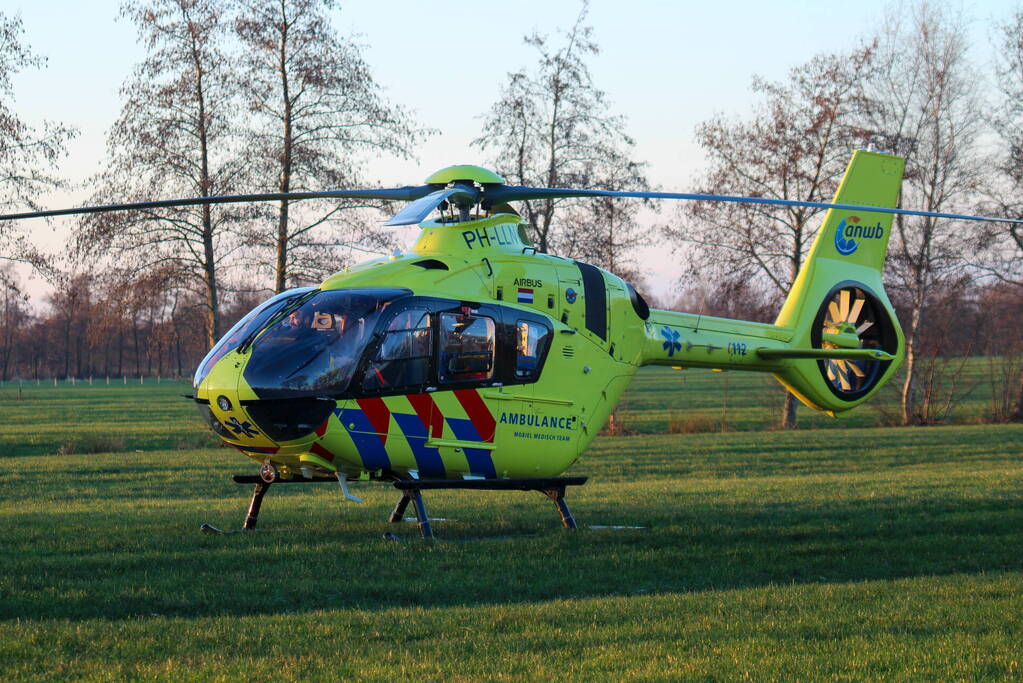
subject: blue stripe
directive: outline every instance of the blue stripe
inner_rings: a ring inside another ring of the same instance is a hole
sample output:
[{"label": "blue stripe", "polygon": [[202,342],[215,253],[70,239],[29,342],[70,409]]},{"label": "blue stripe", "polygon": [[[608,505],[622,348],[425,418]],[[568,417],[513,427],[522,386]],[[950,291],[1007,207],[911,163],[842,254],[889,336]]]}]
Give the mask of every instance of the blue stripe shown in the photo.
[{"label": "blue stripe", "polygon": [[402,431],[412,451],[418,467],[420,476],[426,478],[443,478],[447,475],[438,449],[424,446],[428,437],[428,431],[417,414],[407,414],[391,413],[393,417]]},{"label": "blue stripe", "polygon": [[345,409],[335,409],[335,413],[353,441],[366,469],[371,471],[390,467],[390,461],[387,455],[386,449],[376,431],[362,410],[358,409],[347,408]]},{"label": "blue stripe", "polygon": [[[488,449],[471,448],[465,447],[463,450],[469,465],[471,474],[488,478],[497,478],[496,472],[491,453]],[[470,419],[446,418],[454,433],[456,439],[466,441],[483,441],[477,429]]]}]

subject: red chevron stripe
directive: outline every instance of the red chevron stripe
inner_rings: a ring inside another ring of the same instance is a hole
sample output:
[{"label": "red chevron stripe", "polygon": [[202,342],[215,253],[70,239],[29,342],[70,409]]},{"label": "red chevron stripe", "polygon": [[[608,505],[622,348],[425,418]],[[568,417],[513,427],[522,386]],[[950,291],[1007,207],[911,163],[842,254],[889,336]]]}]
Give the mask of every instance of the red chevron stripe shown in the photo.
[{"label": "red chevron stripe", "polygon": [[424,426],[429,432],[432,438],[441,438],[443,430],[444,417],[439,407],[433,399],[431,394],[421,393],[406,396]]},{"label": "red chevron stripe", "polygon": [[496,428],[496,422],[482,398],[474,388],[464,390],[455,390],[454,394],[484,442],[493,442]]},{"label": "red chevron stripe", "polygon": [[386,439],[389,428],[390,418],[390,411],[381,397],[372,398],[358,399],[357,403],[364,413],[380,439],[382,444],[386,446]]},{"label": "red chevron stripe", "polygon": [[317,437],[322,438],[327,430],[329,421],[329,417],[324,420],[323,424],[317,429],[315,433]]},{"label": "red chevron stripe", "polygon": [[310,452],[330,462],[333,462],[335,455],[329,451],[317,442],[313,442],[310,447]]}]

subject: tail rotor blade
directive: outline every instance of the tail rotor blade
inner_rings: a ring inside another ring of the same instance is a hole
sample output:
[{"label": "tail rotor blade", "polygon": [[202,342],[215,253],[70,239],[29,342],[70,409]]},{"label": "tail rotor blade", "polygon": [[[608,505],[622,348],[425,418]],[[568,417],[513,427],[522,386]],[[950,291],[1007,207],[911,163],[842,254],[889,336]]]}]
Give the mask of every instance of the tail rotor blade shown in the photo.
[{"label": "tail rotor blade", "polygon": [[830,321],[836,328],[840,325],[844,318],[840,314],[838,304],[832,300],[828,305],[828,309],[830,317]]},{"label": "tail rotor blade", "polygon": [[865,303],[865,299],[861,298],[857,298],[853,305],[846,322],[854,323],[858,318],[863,307]]}]

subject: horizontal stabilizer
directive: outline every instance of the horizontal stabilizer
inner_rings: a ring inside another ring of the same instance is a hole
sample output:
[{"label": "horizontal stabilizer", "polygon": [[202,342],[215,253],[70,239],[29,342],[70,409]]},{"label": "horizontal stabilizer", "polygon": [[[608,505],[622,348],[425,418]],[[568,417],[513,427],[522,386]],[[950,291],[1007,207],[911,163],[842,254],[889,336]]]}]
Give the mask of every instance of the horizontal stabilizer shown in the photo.
[{"label": "horizontal stabilizer", "polygon": [[811,359],[834,360],[866,360],[891,361],[895,359],[894,355],[878,349],[818,349],[810,348],[798,349],[786,348],[782,349],[774,348],[759,348],[755,350],[759,357],[766,359]]}]

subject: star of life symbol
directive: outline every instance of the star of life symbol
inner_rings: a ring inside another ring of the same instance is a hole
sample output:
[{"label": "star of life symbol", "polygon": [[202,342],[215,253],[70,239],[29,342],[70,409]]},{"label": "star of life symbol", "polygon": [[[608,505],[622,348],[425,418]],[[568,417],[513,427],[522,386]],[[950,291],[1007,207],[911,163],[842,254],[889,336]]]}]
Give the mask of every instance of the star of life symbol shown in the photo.
[{"label": "star of life symbol", "polygon": [[243,435],[247,437],[252,437],[258,435],[259,433],[249,421],[240,422],[237,417],[233,416],[224,423],[235,435]]},{"label": "star of life symbol", "polygon": [[665,325],[660,331],[661,336],[667,340],[662,345],[669,357],[673,357],[674,353],[681,350],[682,345],[679,341],[680,336],[679,332],[671,329]]}]

